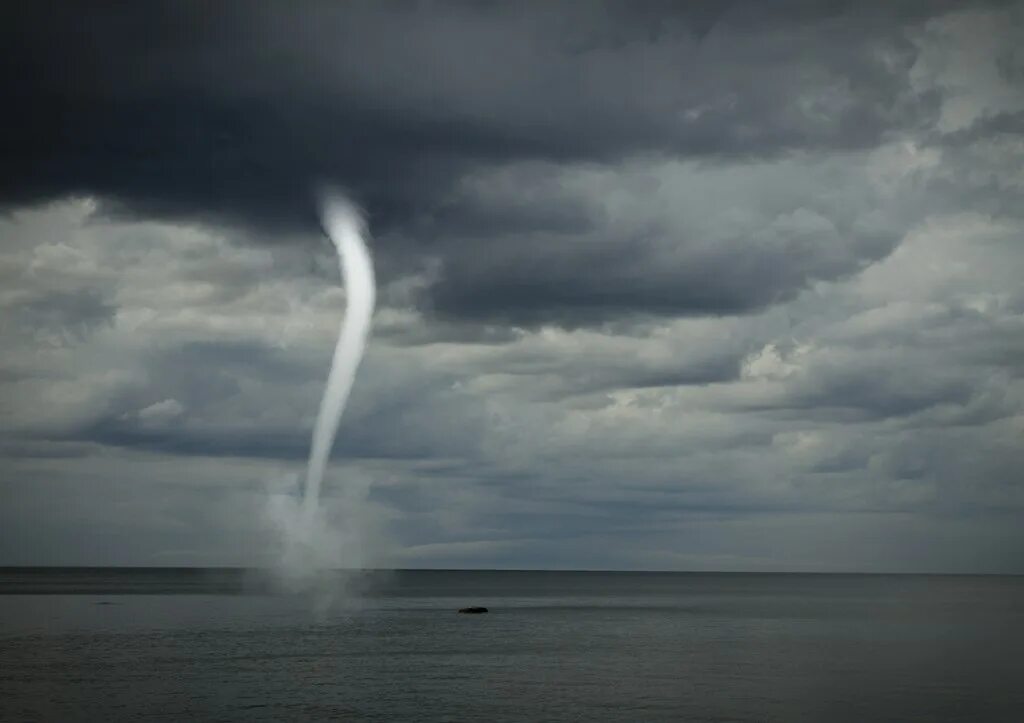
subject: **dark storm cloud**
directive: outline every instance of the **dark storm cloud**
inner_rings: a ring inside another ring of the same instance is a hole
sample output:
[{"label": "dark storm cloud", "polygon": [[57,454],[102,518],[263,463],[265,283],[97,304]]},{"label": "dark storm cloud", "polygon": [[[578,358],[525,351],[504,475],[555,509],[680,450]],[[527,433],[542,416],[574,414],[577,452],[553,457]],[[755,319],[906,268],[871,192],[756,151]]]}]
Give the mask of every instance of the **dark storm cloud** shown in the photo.
[{"label": "dark storm cloud", "polygon": [[525,326],[556,324],[569,327],[598,324],[607,319],[640,314],[667,315],[728,315],[748,313],[779,302],[790,300],[812,280],[837,277],[859,269],[857,261],[838,273],[808,268],[802,263],[814,256],[791,259],[780,252],[753,248],[739,259],[726,249],[703,256],[682,254],[675,260],[645,254],[646,239],[627,239],[620,247],[581,253],[575,258],[558,250],[558,237],[541,239],[537,246],[522,245],[505,266],[473,265],[473,260],[454,256],[440,282],[431,291],[426,302],[430,309],[443,315],[481,320],[498,320]]},{"label": "dark storm cloud", "polygon": [[[272,167],[298,152],[297,166],[366,139],[377,152],[379,139],[400,143],[399,153],[419,155],[448,150],[471,156],[533,153],[602,155],[643,148],[746,154],[808,144],[856,145],[913,118],[889,117],[905,99],[905,71],[913,56],[900,23],[942,9],[938,3],[886,3],[863,9],[845,3],[775,2],[768,13],[757,3],[623,3],[565,4],[525,3],[513,5],[446,3],[249,4],[237,2],[86,6],[76,3],[8,9],[7,26],[18,31],[7,46],[12,96],[29,100],[52,100],[56,107],[23,108],[26,121],[48,123],[34,132],[30,123],[16,124],[12,133],[103,151],[145,154],[160,147],[159,140],[177,141],[179,151],[194,151],[201,165],[209,152],[231,162],[232,139]],[[791,107],[796,97],[827,86],[829,81],[857,86],[842,122],[814,125],[812,116]],[[762,87],[759,81],[776,70],[797,68],[777,52],[795,40],[816,53],[809,86],[799,81]],[[702,121],[680,125],[678,114],[694,108]],[[721,109],[700,107],[722,95],[729,96]],[[751,60],[763,60],[777,67],[757,67]],[[344,131],[362,131],[348,143]],[[131,141],[115,132],[131,128]],[[125,125],[107,132],[106,121]]]},{"label": "dark storm cloud", "polygon": [[[3,560],[71,562],[246,561],[266,546],[255,543],[264,487],[300,473],[344,303],[334,249],[316,230],[309,187],[323,176],[345,184],[369,210],[380,290],[373,335],[339,431],[333,475],[338,496],[369,484],[403,550],[388,564],[739,569],[1019,569],[1024,378],[1020,238],[1021,96],[1020,10],[994,2],[696,2],[0,3],[0,74],[7,110],[0,140],[0,271],[0,526],[15,543]],[[77,192],[86,198],[25,207]]]},{"label": "dark storm cloud", "polygon": [[[526,325],[558,324],[569,327],[640,315],[724,315],[748,313],[790,299],[815,280],[843,278],[891,252],[907,229],[898,204],[864,184],[859,163],[849,158],[824,164],[795,159],[742,166],[706,166],[669,162],[620,166],[614,174],[586,165],[560,166],[525,164],[467,176],[445,201],[443,218],[436,224],[423,223],[416,229],[421,238],[430,239],[443,260],[438,281],[425,289],[424,305],[439,315]],[[447,222],[450,217],[474,219],[468,228]],[[502,219],[516,217],[520,222],[510,227]]]},{"label": "dark storm cloud", "polygon": [[[916,55],[907,27],[955,3],[773,3],[770,10],[757,2],[675,4],[662,2],[573,4],[357,3],[228,3],[22,5],[5,8],[4,81],[12,111],[1,138],[0,202],[22,204],[71,193],[96,194],[133,214],[211,218],[270,231],[312,224],[309,185],[323,176],[339,180],[370,208],[384,280],[417,271],[424,255],[440,258],[444,274],[420,301],[438,313],[455,319],[588,324],[631,313],[740,314],[790,297],[810,281],[857,268],[803,270],[788,257],[750,255],[739,268],[724,269],[720,259],[697,259],[689,273],[645,255],[639,227],[618,246],[601,255],[567,253],[550,261],[592,265],[592,274],[533,273],[539,264],[514,262],[495,277],[479,257],[531,230],[546,235],[534,243],[556,245],[565,229],[582,236],[602,220],[575,207],[445,205],[458,180],[479,167],[530,160],[612,163],[638,152],[717,160],[772,156],[791,151],[865,148],[935,119],[938,97],[912,89],[908,74]],[[438,240],[475,232],[476,253]],[[432,233],[423,239],[418,219],[429,217]]]}]

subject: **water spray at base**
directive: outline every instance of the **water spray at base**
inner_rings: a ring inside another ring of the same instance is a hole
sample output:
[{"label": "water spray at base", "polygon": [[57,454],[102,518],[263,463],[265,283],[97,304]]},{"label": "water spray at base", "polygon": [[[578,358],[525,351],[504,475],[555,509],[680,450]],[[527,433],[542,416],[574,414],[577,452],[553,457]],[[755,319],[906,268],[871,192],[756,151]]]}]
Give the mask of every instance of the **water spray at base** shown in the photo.
[{"label": "water spray at base", "polygon": [[[370,328],[375,299],[375,284],[371,259],[364,240],[365,224],[358,208],[344,196],[334,191],[323,191],[319,200],[323,227],[336,248],[346,295],[346,307],[325,389],[314,428],[301,505],[290,495],[271,496],[267,509],[268,516],[280,536],[282,547],[278,560],[278,574],[287,587],[330,597],[334,571],[343,563],[364,562],[364,535],[352,509],[348,510],[349,523],[346,530],[333,525],[321,508],[320,500],[323,477],[342,413],[348,399]],[[356,496],[365,496],[365,484],[360,484],[343,493],[350,506],[358,503]]]}]

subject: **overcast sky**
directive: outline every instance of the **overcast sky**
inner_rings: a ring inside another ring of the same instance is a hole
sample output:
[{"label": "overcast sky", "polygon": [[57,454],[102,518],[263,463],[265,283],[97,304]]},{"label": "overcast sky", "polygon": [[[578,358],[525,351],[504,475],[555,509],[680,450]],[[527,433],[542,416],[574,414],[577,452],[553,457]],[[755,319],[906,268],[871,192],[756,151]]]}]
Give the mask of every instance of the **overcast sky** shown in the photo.
[{"label": "overcast sky", "polygon": [[326,485],[366,563],[379,566],[746,570],[1024,572],[1024,3],[915,1],[709,2],[285,2],[7,3],[0,12],[0,78],[6,99],[0,151],[0,564],[264,564],[269,553],[263,510],[268,490],[300,475],[345,298],[331,246],[319,229],[311,190],[317,180],[336,180],[367,210],[380,291],[373,335],[340,431]]}]

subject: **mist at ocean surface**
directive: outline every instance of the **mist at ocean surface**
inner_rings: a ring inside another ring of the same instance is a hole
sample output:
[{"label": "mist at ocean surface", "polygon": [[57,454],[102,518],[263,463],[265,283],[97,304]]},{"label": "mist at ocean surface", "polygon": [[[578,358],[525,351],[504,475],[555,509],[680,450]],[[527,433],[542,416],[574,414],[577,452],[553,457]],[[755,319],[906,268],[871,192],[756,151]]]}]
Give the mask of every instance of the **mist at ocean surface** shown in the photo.
[{"label": "mist at ocean surface", "polygon": [[[296,720],[677,721],[1024,721],[1024,577],[451,571],[376,572],[351,589],[363,589],[357,600],[318,619],[300,597],[269,594],[254,575],[230,570],[7,569],[0,576],[0,720],[109,720],[138,719]],[[488,615],[464,616],[454,612],[465,605],[487,605]]]}]

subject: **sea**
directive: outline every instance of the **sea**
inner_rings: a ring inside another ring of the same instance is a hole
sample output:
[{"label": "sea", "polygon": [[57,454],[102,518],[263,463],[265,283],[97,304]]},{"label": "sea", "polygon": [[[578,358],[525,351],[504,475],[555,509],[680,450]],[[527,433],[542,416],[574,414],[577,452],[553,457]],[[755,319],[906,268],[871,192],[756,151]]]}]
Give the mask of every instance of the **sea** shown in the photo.
[{"label": "sea", "polygon": [[[984,576],[409,570],[344,575],[333,599],[279,592],[253,571],[196,569],[0,568],[0,719],[6,721],[253,720],[452,721],[1024,721],[1024,577]],[[485,606],[487,614],[458,614],[465,606]]]}]

